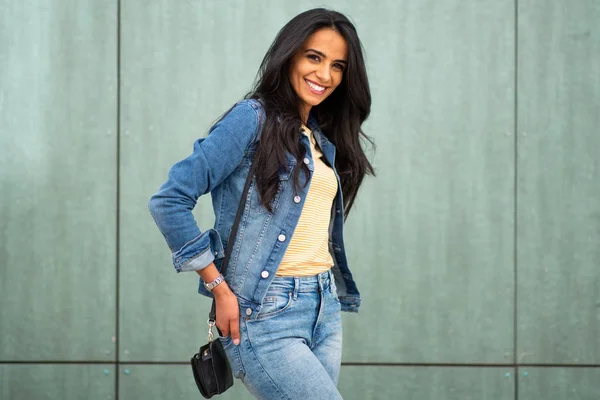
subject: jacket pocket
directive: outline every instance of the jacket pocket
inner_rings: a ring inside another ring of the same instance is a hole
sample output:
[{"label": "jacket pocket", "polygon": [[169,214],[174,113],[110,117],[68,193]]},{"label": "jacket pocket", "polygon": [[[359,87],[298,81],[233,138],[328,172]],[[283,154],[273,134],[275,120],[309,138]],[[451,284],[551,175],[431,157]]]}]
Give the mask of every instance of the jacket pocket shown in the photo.
[{"label": "jacket pocket", "polygon": [[289,180],[294,170],[296,163],[295,159],[288,157],[286,167],[280,167],[278,173],[279,171],[279,180],[281,181],[285,181]]},{"label": "jacket pocket", "polygon": [[[278,171],[279,179],[278,186],[276,194],[272,200],[270,204],[271,208],[273,211],[277,209],[284,193],[293,191],[292,187],[293,183],[292,180],[295,166],[295,160],[289,157],[287,159],[287,168],[280,167]],[[267,211],[264,208],[260,211],[265,212]]]}]

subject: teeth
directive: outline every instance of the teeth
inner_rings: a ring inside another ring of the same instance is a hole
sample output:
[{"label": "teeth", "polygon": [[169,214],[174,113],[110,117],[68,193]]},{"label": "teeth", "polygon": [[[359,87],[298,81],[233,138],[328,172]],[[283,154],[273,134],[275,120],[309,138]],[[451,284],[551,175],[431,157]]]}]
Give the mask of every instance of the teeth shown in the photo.
[{"label": "teeth", "polygon": [[325,87],[322,87],[315,84],[307,80],[306,81],[309,86],[317,91],[324,91],[325,89]]}]

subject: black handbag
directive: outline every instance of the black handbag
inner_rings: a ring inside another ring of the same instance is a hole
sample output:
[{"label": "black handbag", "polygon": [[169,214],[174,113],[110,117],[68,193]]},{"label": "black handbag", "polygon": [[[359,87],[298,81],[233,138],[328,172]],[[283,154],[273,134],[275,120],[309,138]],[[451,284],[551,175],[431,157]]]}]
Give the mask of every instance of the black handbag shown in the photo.
[{"label": "black handbag", "polygon": [[191,358],[191,364],[195,381],[200,392],[204,398],[209,399],[214,395],[220,394],[224,392],[233,385],[233,380],[232,371],[226,356],[222,343],[218,340],[210,340],[207,344],[200,347],[200,351]]},{"label": "black handbag", "polygon": [[[216,316],[216,307],[214,297],[209,315],[208,324],[209,328],[208,335],[208,343],[200,347],[199,352],[193,355],[190,361],[195,381],[198,388],[203,397],[209,399],[213,396],[224,392],[233,385],[233,378],[232,371],[230,366],[222,344],[219,339],[213,341],[214,335],[211,329],[215,326]],[[227,267],[243,211],[251,182],[253,177],[254,163],[252,163],[245,185],[232,229],[230,234],[227,248],[220,272],[225,277]]]}]

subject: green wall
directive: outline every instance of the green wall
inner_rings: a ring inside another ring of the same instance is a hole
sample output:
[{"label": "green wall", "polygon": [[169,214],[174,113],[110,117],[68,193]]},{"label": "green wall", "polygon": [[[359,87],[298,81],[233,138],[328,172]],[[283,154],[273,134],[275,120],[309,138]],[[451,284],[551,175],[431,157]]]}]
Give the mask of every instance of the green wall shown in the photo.
[{"label": "green wall", "polygon": [[[165,178],[170,165],[190,153],[193,143],[225,109],[249,91],[261,58],[280,27],[299,11],[324,5],[347,13],[355,22],[365,46],[373,96],[373,112],[364,129],[378,144],[373,160],[379,175],[366,181],[346,228],[348,255],[364,299],[360,315],[344,315],[344,360],[340,388],[345,399],[551,400],[600,399],[600,3],[596,0],[480,0],[282,1],[0,0],[0,399],[199,399],[187,361],[204,339],[209,301],[197,294],[194,274],[174,274],[168,249],[147,211],[147,200]],[[212,225],[210,199],[201,199],[195,214],[203,229]],[[240,382],[222,399],[249,399]]]}]

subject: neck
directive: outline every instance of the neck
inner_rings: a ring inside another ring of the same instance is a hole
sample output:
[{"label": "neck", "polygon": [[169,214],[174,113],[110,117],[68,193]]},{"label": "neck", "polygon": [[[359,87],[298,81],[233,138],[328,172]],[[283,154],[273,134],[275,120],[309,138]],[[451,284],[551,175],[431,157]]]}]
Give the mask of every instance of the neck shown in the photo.
[{"label": "neck", "polygon": [[300,114],[302,123],[306,125],[311,108],[311,106],[305,104],[300,107]]}]

